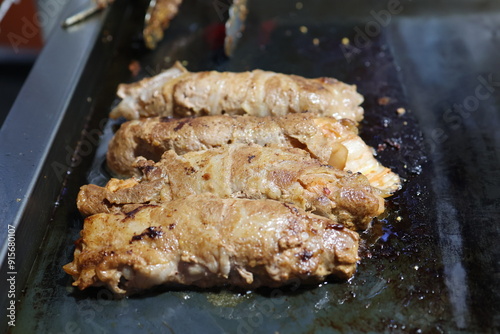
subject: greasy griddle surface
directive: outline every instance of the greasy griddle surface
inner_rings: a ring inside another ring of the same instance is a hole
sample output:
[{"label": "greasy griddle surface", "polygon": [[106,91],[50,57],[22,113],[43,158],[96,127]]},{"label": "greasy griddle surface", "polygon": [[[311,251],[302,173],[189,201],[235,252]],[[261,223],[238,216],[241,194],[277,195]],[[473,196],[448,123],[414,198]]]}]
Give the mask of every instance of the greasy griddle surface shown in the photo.
[{"label": "greasy griddle surface", "polygon": [[[444,329],[454,328],[444,286],[434,223],[435,210],[430,189],[429,166],[418,125],[408,105],[384,32],[370,39],[371,43],[348,60],[341,48],[342,37],[353,40],[356,26],[364,27],[362,21],[315,22],[312,18],[298,18],[297,13],[290,17],[286,13],[273,19],[259,20],[258,9],[252,8],[245,34],[231,60],[224,58],[220,36],[222,23],[214,12],[211,19],[202,19],[192,12],[213,12],[212,3],[187,1],[177,20],[173,22],[166,38],[155,52],[146,53],[133,37],[131,50],[125,42],[114,56],[116,61],[109,71],[101,93],[94,97],[97,103],[88,129],[104,133],[94,153],[79,152],[83,162],[76,166],[68,180],[50,231],[37,261],[23,300],[14,332],[61,332],[68,328],[78,328],[85,332],[134,332],[141,330],[178,333],[187,332],[219,333],[224,331],[245,333],[262,332],[298,333],[331,330],[343,332],[390,331],[416,332],[419,328],[426,332],[438,326]],[[96,288],[81,292],[71,287],[72,280],[60,268],[72,259],[73,243],[78,237],[83,221],[76,209],[75,202],[78,187],[89,182],[103,184],[109,176],[103,166],[106,146],[118,121],[104,121],[114,98],[110,93],[121,79],[132,81],[146,75],[153,75],[176,60],[183,60],[190,71],[211,69],[240,71],[257,68],[312,77],[332,76],[349,83],[354,83],[365,97],[365,119],[361,125],[361,136],[378,151],[378,158],[406,180],[402,190],[388,200],[387,213],[374,223],[374,228],[363,236],[366,246],[355,277],[348,282],[331,281],[315,287],[293,286],[281,289],[264,289],[249,293],[230,289],[204,290],[178,287],[174,289],[159,288],[136,297],[116,301],[107,289]],[[129,75],[125,66],[134,59],[140,63],[141,69],[137,76]],[[406,108],[406,114],[398,115],[396,108]],[[301,32],[300,26],[307,26],[307,33]]]}]

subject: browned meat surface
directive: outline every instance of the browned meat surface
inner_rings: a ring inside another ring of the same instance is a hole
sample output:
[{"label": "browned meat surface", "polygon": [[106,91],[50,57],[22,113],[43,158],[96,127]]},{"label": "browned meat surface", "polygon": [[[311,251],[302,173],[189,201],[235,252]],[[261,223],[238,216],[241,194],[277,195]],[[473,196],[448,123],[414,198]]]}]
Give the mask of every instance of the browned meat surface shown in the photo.
[{"label": "browned meat surface", "polygon": [[330,117],[321,117],[307,113],[302,113],[278,117],[230,116],[218,115],[179,119],[170,119],[157,117],[131,121],[123,124],[110,142],[107,157],[107,163],[110,170],[118,176],[132,176],[136,171],[132,165],[139,156],[158,162],[165,151],[172,150],[179,154],[211,148],[232,143],[239,143],[301,148],[307,151],[322,162],[338,168],[364,174],[373,186],[381,190],[385,197],[400,188],[400,178],[389,169],[383,166],[374,158],[372,149],[366,145],[357,134],[357,129],[352,121],[345,119],[340,120]]},{"label": "browned meat surface", "polygon": [[332,78],[323,78],[307,79],[303,77],[259,70],[239,73],[214,71],[190,73],[177,62],[173,67],[158,75],[133,84],[121,84],[117,94],[123,99],[110,115],[113,119],[122,116],[128,119],[136,119],[140,117],[165,116],[185,116],[225,114],[246,114],[254,116],[282,115],[307,111],[323,115],[360,121],[363,116],[363,110],[360,106],[364,98],[356,92],[356,87],[341,82]]},{"label": "browned meat surface", "polygon": [[183,198],[195,194],[211,193],[223,198],[236,197],[255,199],[267,198],[292,203],[303,209],[316,212],[351,228],[362,229],[367,228],[372,218],[384,211],[384,200],[362,174],[349,173],[322,164],[302,150],[276,147],[264,147],[257,145],[232,144],[218,148],[187,153],[181,156],[172,151],[166,152],[158,163],[141,159],[137,164],[145,175],[141,180],[131,179],[123,181],[113,179],[103,188],[91,185],[82,187],[78,200],[78,207],[83,214],[87,215],[103,212],[111,212],[125,204],[148,203],[157,203]]},{"label": "browned meat surface", "polygon": [[328,219],[305,212],[288,204],[269,200],[224,199],[208,196],[194,196],[182,200],[153,205],[134,206],[114,214],[97,214],[86,219],[80,238],[77,242],[73,261],[63,267],[76,281],[72,284],[82,289],[92,286],[105,286],[118,295],[129,294],[163,284],[180,284],[204,287],[227,285],[249,288],[264,286],[275,287],[299,280],[304,283],[322,282],[329,274],[345,279],[350,278],[355,271],[358,258],[358,235]]}]

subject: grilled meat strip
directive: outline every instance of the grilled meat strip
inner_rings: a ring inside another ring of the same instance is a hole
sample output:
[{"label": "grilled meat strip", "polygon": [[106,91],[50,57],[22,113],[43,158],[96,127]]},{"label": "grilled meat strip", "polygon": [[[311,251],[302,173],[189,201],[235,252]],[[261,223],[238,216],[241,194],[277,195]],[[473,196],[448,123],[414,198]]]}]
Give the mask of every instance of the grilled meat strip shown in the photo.
[{"label": "grilled meat strip", "polygon": [[321,117],[307,113],[301,113],[278,117],[235,116],[219,115],[192,118],[174,119],[157,117],[131,121],[123,124],[110,142],[107,154],[107,165],[116,176],[128,177],[137,172],[132,165],[139,156],[158,162],[165,151],[172,150],[179,154],[216,147],[232,143],[239,143],[301,148],[309,152],[312,157],[319,159],[322,163],[329,164],[337,168],[361,173],[367,177],[371,185],[381,190],[385,198],[400,188],[400,180],[397,174],[380,164],[373,156],[373,151],[358,135],[354,122],[347,119],[336,120],[332,117]]},{"label": "grilled meat strip", "polygon": [[146,15],[143,33],[145,45],[150,49],[155,49],[158,42],[162,40],[164,35],[164,30],[168,28],[170,22],[177,14],[182,1],[183,0],[155,0],[151,1]]},{"label": "grilled meat strip", "polygon": [[78,208],[85,215],[103,212],[112,212],[124,204],[157,203],[183,198],[195,194],[211,193],[224,198],[236,197],[255,199],[267,198],[292,203],[303,209],[317,213],[354,229],[366,229],[373,218],[384,211],[384,200],[362,174],[346,172],[322,164],[302,150],[276,147],[264,147],[257,145],[232,144],[218,148],[187,153],[181,156],[172,151],[167,151],[158,164],[140,157],[137,164],[144,174],[143,179],[111,180],[105,188],[92,185],[82,186],[78,199]]},{"label": "grilled meat strip", "polygon": [[323,115],[360,121],[363,116],[363,110],[360,106],[364,98],[356,92],[356,87],[341,82],[332,78],[307,79],[303,77],[259,70],[240,73],[211,71],[192,73],[187,71],[178,61],[173,67],[158,75],[132,84],[120,84],[117,95],[123,99],[110,115],[113,118],[124,117],[128,119],[136,119],[140,117],[165,116],[191,116],[225,114],[246,114],[256,116],[282,115],[307,111]]},{"label": "grilled meat strip", "polygon": [[225,25],[225,29],[226,35],[224,41],[224,48],[225,54],[229,57],[231,57],[234,50],[238,41],[241,37],[242,33],[245,28],[245,23],[248,13],[247,0],[234,0],[231,6],[228,11],[229,13],[229,17]]},{"label": "grilled meat strip", "polygon": [[261,286],[275,287],[299,280],[304,283],[322,282],[329,274],[346,280],[355,273],[359,235],[328,219],[309,213],[285,203],[269,200],[223,199],[210,196],[193,196],[185,199],[153,205],[135,205],[113,214],[99,214],[86,218],[80,239],[76,243],[73,261],[63,267],[75,279],[74,286],[84,289],[90,286],[105,286],[118,295],[130,294],[162,284],[179,284],[206,287],[230,285],[246,288],[255,288]]},{"label": "grilled meat strip", "polygon": [[[170,21],[177,15],[180,6],[183,0],[150,0],[147,12],[145,18],[145,22],[143,30],[143,36],[145,45],[150,49],[155,49],[158,43],[163,39],[164,31],[170,25]],[[93,0],[96,4],[102,7],[107,7],[116,0]]]}]

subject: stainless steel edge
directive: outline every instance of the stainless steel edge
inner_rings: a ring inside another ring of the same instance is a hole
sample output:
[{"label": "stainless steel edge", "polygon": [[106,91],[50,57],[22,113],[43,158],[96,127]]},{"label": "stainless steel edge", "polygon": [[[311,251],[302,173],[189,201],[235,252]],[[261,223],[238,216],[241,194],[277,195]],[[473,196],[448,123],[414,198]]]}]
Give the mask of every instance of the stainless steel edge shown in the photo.
[{"label": "stainless steel edge", "polygon": [[[42,175],[42,170],[54,141],[80,77],[102,28],[106,13],[100,13],[83,23],[66,30],[59,26],[55,28],[29,75],[0,131],[0,208],[0,251],[2,279],[0,281],[0,304],[2,308],[9,303],[7,294],[9,285],[4,275],[8,272],[14,272],[17,299],[32,266],[27,259],[29,254],[33,254],[39,246],[40,239],[47,227],[65,174],[64,168],[54,169],[54,173]],[[32,197],[35,187],[41,183],[45,202],[53,204],[29,217],[25,210],[38,199]],[[6,265],[9,233],[8,229],[9,225],[15,229],[15,235],[10,234],[11,242],[15,237],[15,270],[7,270]],[[66,17],[88,6],[88,0],[75,0],[67,4],[59,19],[60,23]],[[24,220],[31,220],[26,224],[20,224]],[[56,143],[62,145],[67,143]]]}]

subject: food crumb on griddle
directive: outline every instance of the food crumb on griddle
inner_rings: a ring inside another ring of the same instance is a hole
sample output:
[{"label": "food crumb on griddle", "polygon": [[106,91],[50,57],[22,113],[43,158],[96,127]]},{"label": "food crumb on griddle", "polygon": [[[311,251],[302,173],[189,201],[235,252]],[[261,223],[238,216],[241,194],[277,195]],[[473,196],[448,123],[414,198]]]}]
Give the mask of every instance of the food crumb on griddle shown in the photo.
[{"label": "food crumb on griddle", "polygon": [[138,75],[140,71],[141,67],[139,62],[136,60],[132,60],[134,61],[131,61],[128,67],[129,70],[134,77]]},{"label": "food crumb on griddle", "polygon": [[391,99],[388,97],[382,97],[378,99],[378,104],[380,105],[384,105],[384,106],[388,104],[389,104]]},{"label": "food crumb on griddle", "polygon": [[316,46],[320,45],[319,44],[319,39],[318,38],[314,38],[313,40],[313,44]]},{"label": "food crumb on griddle", "polygon": [[345,38],[342,38],[341,42],[343,45],[347,45],[351,43],[350,42],[348,38],[347,37],[343,37]]},{"label": "food crumb on griddle", "polygon": [[399,108],[396,110],[398,115],[400,115],[400,116],[405,114],[406,112],[405,108]]}]

